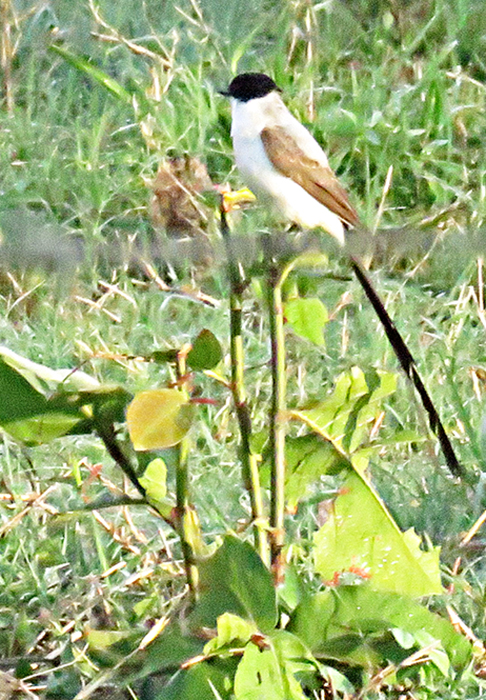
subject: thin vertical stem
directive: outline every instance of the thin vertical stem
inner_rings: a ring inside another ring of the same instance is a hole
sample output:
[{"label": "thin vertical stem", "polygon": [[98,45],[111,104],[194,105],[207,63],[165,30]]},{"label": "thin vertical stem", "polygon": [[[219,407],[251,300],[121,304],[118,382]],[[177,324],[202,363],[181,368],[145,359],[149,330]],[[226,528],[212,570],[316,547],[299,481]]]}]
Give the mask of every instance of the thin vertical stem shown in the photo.
[{"label": "thin vertical stem", "polygon": [[240,432],[241,443],[239,452],[242,466],[242,480],[250,498],[252,520],[255,531],[255,544],[264,564],[270,564],[267,530],[265,519],[257,456],[252,452],[251,445],[252,426],[250,408],[248,404],[244,378],[244,355],[242,329],[242,293],[244,288],[238,266],[235,261],[230,243],[230,232],[223,203],[221,209],[221,232],[226,245],[230,291],[230,347],[231,369],[231,389]]},{"label": "thin vertical stem", "polygon": [[[193,548],[191,544],[190,530],[194,527],[195,519],[191,510],[189,495],[189,480],[188,459],[189,447],[188,438],[184,437],[177,447],[176,490],[176,510],[177,514],[176,521],[178,534],[180,539],[186,579],[191,594],[194,599],[197,594],[198,573],[196,568]],[[180,351],[177,358],[177,379],[182,381],[186,373],[186,351]]]},{"label": "thin vertical stem", "polygon": [[271,537],[271,563],[276,584],[282,581],[283,575],[283,563],[282,552],[285,536],[284,522],[285,506],[285,439],[286,381],[285,348],[282,296],[282,280],[276,265],[272,265],[269,273],[268,296],[268,306],[270,327],[271,355],[272,395],[270,415],[271,478],[271,506],[270,515]]}]

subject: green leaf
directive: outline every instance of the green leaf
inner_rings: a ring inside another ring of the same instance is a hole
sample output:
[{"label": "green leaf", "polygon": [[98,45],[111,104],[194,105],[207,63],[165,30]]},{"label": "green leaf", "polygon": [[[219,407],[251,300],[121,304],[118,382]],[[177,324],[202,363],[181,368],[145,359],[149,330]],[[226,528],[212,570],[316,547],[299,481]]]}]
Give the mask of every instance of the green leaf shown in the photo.
[{"label": "green leaf", "polygon": [[36,445],[48,442],[56,438],[64,436],[76,427],[80,422],[83,416],[58,413],[50,413],[46,412],[41,415],[10,423],[4,423],[2,426],[11,436],[27,445]]},{"label": "green leaf", "polygon": [[321,688],[324,670],[301,640],[288,631],[277,629],[272,632],[267,639],[263,640],[261,647],[251,642],[247,644],[244,655],[238,667],[235,679],[235,695],[238,700],[258,700],[262,699],[305,700],[308,696],[304,691],[304,685],[309,690]]},{"label": "green leaf", "polygon": [[130,438],[136,450],[147,450],[164,449],[178,444],[186,435],[191,425],[192,421],[194,406],[190,404],[185,394],[175,389],[161,389],[141,392],[137,394],[127,408],[126,417]]},{"label": "green leaf", "polygon": [[295,609],[305,591],[305,582],[298,570],[294,562],[290,562],[287,566],[283,583],[278,586],[278,600],[280,605],[287,611]]},{"label": "green leaf", "polygon": [[351,463],[331,442],[323,440],[320,436],[311,434],[294,438],[286,438],[286,480],[285,491],[289,509],[294,510],[299,502],[303,500],[311,493],[310,488],[321,476],[339,473],[343,469],[352,469]]},{"label": "green leaf", "polygon": [[407,650],[412,649],[417,640],[414,635],[401,628],[391,628],[390,630],[393,636],[401,647]]},{"label": "green leaf", "polygon": [[158,504],[164,503],[167,493],[167,485],[166,481],[167,475],[167,468],[164,460],[160,458],[156,458],[149,463],[143,475],[139,480],[146,492],[146,496],[150,503],[157,507]]},{"label": "green leaf", "polygon": [[368,577],[372,588],[391,591],[418,597],[442,592],[439,563],[439,547],[427,552],[420,549],[420,538],[411,531],[401,532],[372,486],[358,473],[354,472],[349,475],[337,498],[326,522],[314,536],[314,558],[316,570],[325,580],[332,580],[343,571],[361,570]]},{"label": "green leaf", "polygon": [[58,45],[50,45],[50,50],[59,55],[70,64],[77,69],[91,78],[123,102],[130,104],[132,103],[132,94],[128,91],[119,83],[102,70],[92,64],[89,60],[77,55]]},{"label": "green leaf", "polygon": [[209,641],[204,648],[204,654],[208,655],[229,646],[245,645],[258,630],[255,624],[231,613],[225,613],[217,618],[217,636]]},{"label": "green leaf", "polygon": [[[68,392],[64,392],[50,396],[50,390],[34,370],[37,366],[56,374],[53,370],[26,361],[25,365],[18,368],[22,363],[4,354],[0,359],[0,425],[15,438],[29,444],[39,444],[66,434],[87,418]],[[15,357],[24,360],[19,356]]]},{"label": "green leaf", "polygon": [[277,622],[277,614],[276,597],[271,574],[251,545],[231,535],[227,535],[219,549],[209,559],[201,561],[199,567],[201,596],[191,617],[192,626],[215,627],[217,618],[225,612],[229,612],[255,624],[263,634],[273,630]]},{"label": "green leaf", "polygon": [[236,673],[234,685],[235,696],[236,700],[305,700],[305,696],[300,686],[292,675],[286,673],[286,669],[281,665],[278,657],[273,648],[260,650],[256,645],[250,642],[247,646]]},{"label": "green leaf", "polygon": [[415,637],[421,648],[426,649],[427,656],[433,664],[437,667],[444,677],[449,676],[451,666],[449,658],[440,641],[435,639],[430,633],[423,630],[421,630],[416,633]]},{"label": "green leaf", "polygon": [[203,329],[198,335],[194,341],[191,349],[187,356],[187,364],[194,370],[202,371],[211,369],[218,365],[223,356],[221,345],[213,333],[207,329]]},{"label": "green leaf", "polygon": [[324,674],[324,670],[320,663],[316,660],[308,648],[301,639],[287,630],[276,629],[270,636],[270,640],[289,687],[288,693],[290,697],[301,698],[309,695],[302,695],[303,686],[309,690],[321,688]]},{"label": "green leaf", "polygon": [[312,596],[308,594],[303,596],[303,600],[298,605],[292,614],[290,622],[286,629],[294,634],[315,654],[328,639],[328,629],[336,609],[336,601],[330,589],[316,594]]},{"label": "green leaf", "polygon": [[448,657],[445,651],[439,647],[435,647],[428,650],[427,652],[431,662],[437,667],[444,677],[448,677],[450,673],[450,662]]},{"label": "green leaf", "polygon": [[55,370],[27,359],[0,345],[0,424],[14,437],[28,444],[39,444],[72,432],[90,432],[92,429],[90,405],[101,410],[105,419],[124,420],[123,410],[130,396],[123,388],[116,386],[102,386],[96,379],[77,369],[63,369]]},{"label": "green leaf", "polygon": [[0,424],[10,423],[35,416],[44,413],[48,412],[48,402],[45,396],[36,389],[32,385],[20,372],[14,369],[2,359],[0,359]]},{"label": "green leaf", "polygon": [[296,334],[319,346],[323,346],[325,342],[324,339],[323,330],[329,319],[327,310],[323,303],[317,298],[293,298],[285,302],[284,307],[284,316]]},{"label": "green leaf", "polygon": [[[341,586],[336,589],[320,592],[302,602],[296,609],[287,628],[305,642],[313,653],[350,662],[362,663],[366,660],[378,665],[382,664],[389,644],[379,644],[379,632],[384,639],[389,632],[397,639],[397,629],[403,630],[403,638],[407,635],[413,636],[417,649],[426,646],[425,641],[437,640],[446,652],[451,663],[457,668],[463,668],[469,663],[471,656],[471,645],[463,636],[457,633],[450,622],[431,612],[408,596],[374,590],[367,584],[359,586]],[[423,631],[427,630],[427,640],[422,637]],[[402,653],[403,657],[410,653],[408,648]],[[403,639],[398,639],[400,647]]]},{"label": "green leaf", "polygon": [[358,367],[354,367],[337,377],[335,389],[329,398],[310,409],[304,410],[292,411],[292,416],[303,421],[316,432],[332,442],[339,448],[351,453],[355,452],[365,440],[372,424],[380,414],[382,400],[396,390],[396,374],[378,370],[365,373]]},{"label": "green leaf", "polygon": [[90,650],[99,650],[101,651],[106,649],[110,646],[128,638],[134,634],[130,631],[127,631],[92,629],[90,628],[85,636]]}]

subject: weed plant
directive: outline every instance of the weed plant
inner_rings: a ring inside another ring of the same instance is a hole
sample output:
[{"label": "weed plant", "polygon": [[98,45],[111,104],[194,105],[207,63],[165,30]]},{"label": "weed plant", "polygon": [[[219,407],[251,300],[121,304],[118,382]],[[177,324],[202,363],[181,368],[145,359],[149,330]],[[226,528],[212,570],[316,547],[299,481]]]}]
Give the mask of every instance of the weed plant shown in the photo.
[{"label": "weed plant", "polygon": [[[0,120],[0,222],[1,230],[0,345],[53,369],[80,367],[105,383],[119,383],[131,394],[175,379],[167,367],[132,359],[189,342],[201,328],[209,328],[228,351],[227,275],[218,257],[207,270],[185,266],[197,287],[223,303],[214,309],[183,296],[164,293],[134,263],[134,251],[153,251],[158,234],[149,222],[147,185],[163,157],[189,154],[205,161],[213,182],[242,185],[233,166],[228,105],[218,94],[236,71],[256,70],[271,74],[285,93],[287,104],[318,138],[364,219],[384,240],[371,272],[388,309],[411,348],[469,477],[466,485],[455,482],[443,466],[434,441],[385,448],[371,468],[374,483],[402,530],[411,527],[441,547],[445,580],[455,585],[455,608],[479,638],[485,638],[485,564],[481,531],[464,547],[460,540],[486,508],[483,468],[485,460],[483,395],[486,369],[483,276],[486,169],[485,164],[486,21],[480,0],[394,0],[274,3],[203,0],[102,2],[95,7],[87,2],[8,0],[2,3],[3,87]],[[24,677],[20,660],[29,654],[66,666],[55,676],[43,667],[50,697],[70,698],[101,669],[117,663],[108,650],[87,650],[79,641],[85,629],[113,629],[121,639],[178,607],[185,582],[178,539],[157,516],[133,507],[81,512],[86,503],[127,487],[99,439],[73,435],[41,446],[23,446],[3,431],[0,446],[1,503],[0,508],[0,655]],[[332,316],[323,347],[287,334],[289,401],[291,407],[311,399],[351,366],[396,370],[396,362],[369,306],[336,249],[331,248],[328,274],[302,282],[323,300]],[[201,393],[216,402],[206,408],[190,461],[193,494],[208,542],[248,518],[249,504],[242,494],[227,392],[201,376]],[[255,280],[244,304],[245,351],[253,405],[264,407],[270,396],[267,337],[261,288]],[[391,439],[398,429],[427,435],[423,414],[403,376],[396,392],[387,400],[382,435]],[[408,697],[482,698],[481,680],[472,687],[437,680],[427,688],[422,678]],[[316,526],[318,507],[311,503],[302,508],[290,526],[305,540]],[[264,210],[256,206],[236,222],[242,234],[264,231],[268,223]],[[89,74],[94,65],[127,91],[129,98]],[[87,61],[83,71],[51,49],[54,45]],[[267,416],[262,409],[254,415],[256,430],[262,429]],[[371,689],[366,698],[396,697]],[[457,557],[461,557],[460,573],[451,574]]]}]

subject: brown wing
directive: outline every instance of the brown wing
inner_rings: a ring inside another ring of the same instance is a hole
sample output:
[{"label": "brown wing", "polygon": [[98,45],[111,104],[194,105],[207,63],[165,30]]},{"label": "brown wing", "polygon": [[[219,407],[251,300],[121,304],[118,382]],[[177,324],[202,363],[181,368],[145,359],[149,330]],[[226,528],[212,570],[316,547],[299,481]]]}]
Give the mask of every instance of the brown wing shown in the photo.
[{"label": "brown wing", "polygon": [[288,136],[283,128],[278,126],[262,130],[261,135],[262,141],[269,160],[279,172],[295,181],[312,196],[334,213],[346,224],[356,226],[359,222],[358,216],[348,199],[347,194],[330,168],[324,166],[304,153],[297,145],[292,137]]}]

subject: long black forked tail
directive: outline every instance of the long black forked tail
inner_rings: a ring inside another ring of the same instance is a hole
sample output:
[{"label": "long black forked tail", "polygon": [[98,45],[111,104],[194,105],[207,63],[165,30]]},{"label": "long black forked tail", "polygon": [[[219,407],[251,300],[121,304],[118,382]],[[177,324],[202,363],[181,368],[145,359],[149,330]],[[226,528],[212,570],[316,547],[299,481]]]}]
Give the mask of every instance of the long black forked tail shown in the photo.
[{"label": "long black forked tail", "polygon": [[418,372],[415,361],[412,355],[370,282],[365,272],[357,260],[351,257],[350,262],[356,276],[382,324],[389,341],[402,368],[414,385],[421,398],[423,406],[427,412],[431,429],[438,437],[448,468],[455,477],[464,477],[464,470],[457,458],[451,443],[446,433],[437,411],[425,387]]}]

